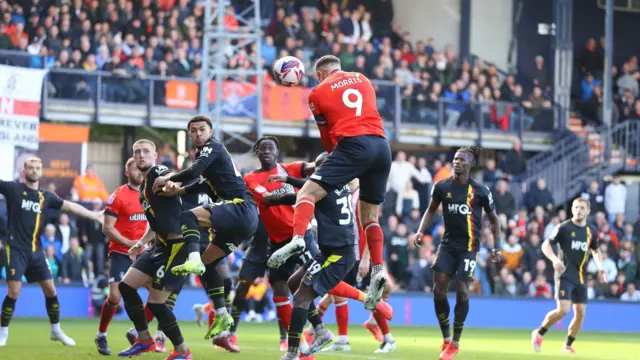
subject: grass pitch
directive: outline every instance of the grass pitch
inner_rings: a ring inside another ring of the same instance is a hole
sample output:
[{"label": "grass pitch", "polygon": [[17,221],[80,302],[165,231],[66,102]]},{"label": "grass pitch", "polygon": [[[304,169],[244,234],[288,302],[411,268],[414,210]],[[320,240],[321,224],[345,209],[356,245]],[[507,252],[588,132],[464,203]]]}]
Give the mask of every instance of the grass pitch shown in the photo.
[{"label": "grass pitch", "polygon": [[[461,350],[456,360],[499,360],[512,359],[517,360],[540,359],[593,359],[622,360],[640,359],[640,335],[627,333],[581,333],[574,344],[577,354],[559,354],[566,334],[557,330],[551,330],[546,337],[541,354],[534,353],[530,344],[530,331],[482,329],[470,328],[463,331]],[[46,319],[35,319],[17,318],[12,321],[9,340],[6,347],[0,349],[0,360],[46,359],[51,360],[94,359],[103,357],[97,353],[93,340],[97,331],[98,319],[63,319],[62,326],[66,333],[78,343],[74,348],[63,347],[60,343],[53,343],[48,339],[50,328]],[[396,352],[382,355],[373,354],[379,343],[358,324],[352,324],[349,335],[352,351],[339,353],[321,352],[315,357],[319,360],[376,359],[401,360],[438,359],[441,340],[439,329],[420,327],[396,327],[391,329],[399,348]],[[181,322],[184,337],[193,353],[193,359],[278,360],[282,354],[279,350],[278,333],[276,323],[252,324],[242,323],[239,329],[239,342],[242,352],[238,354],[227,353],[216,349],[208,342],[203,339],[205,328],[198,328],[193,322]],[[124,336],[131,323],[123,321],[114,321],[109,328],[109,344],[113,354],[111,358],[117,358],[117,352],[129,346]],[[145,359],[164,359],[168,354],[143,354]],[[151,325],[152,330],[156,325],[155,320]],[[335,326],[330,326],[336,334]]]}]

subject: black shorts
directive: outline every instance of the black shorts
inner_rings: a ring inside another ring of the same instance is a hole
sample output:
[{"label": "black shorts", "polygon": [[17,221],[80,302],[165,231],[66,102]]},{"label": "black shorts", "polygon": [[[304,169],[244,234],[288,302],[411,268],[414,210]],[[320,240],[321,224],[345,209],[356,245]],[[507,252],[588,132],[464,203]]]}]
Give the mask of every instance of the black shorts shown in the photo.
[{"label": "black shorts", "polygon": [[322,249],[314,258],[314,260],[306,265],[307,270],[301,282],[307,286],[311,286],[318,296],[322,296],[326,294],[347,277],[356,263],[356,257],[352,245],[340,248]]},{"label": "black shorts", "polygon": [[186,280],[186,276],[176,275],[171,272],[172,268],[185,262],[188,256],[186,247],[184,242],[178,243],[170,243],[166,246],[155,246],[141,254],[131,266],[152,278],[152,288],[159,290],[165,288],[170,291],[175,292],[180,291]]},{"label": "black shorts", "polygon": [[259,223],[250,246],[245,253],[239,274],[239,278],[244,279],[252,279],[264,277],[267,269],[266,263],[267,263],[269,256],[268,250],[269,246],[268,234],[267,234],[266,229],[262,221],[259,221]]},{"label": "black shorts", "polygon": [[26,278],[28,283],[38,282],[52,279],[52,271],[46,257],[44,250],[39,250],[35,252],[15,248],[8,246],[5,248],[6,260],[6,280],[15,281],[22,281],[23,274]]},{"label": "black shorts", "polygon": [[121,282],[124,276],[129,268],[133,263],[128,255],[116,252],[112,252],[109,256],[109,274],[108,283],[117,283]]},{"label": "black shorts", "polygon": [[561,278],[555,281],[555,300],[569,300],[575,304],[586,304],[588,299],[587,292],[587,288],[585,285],[577,284],[564,278]]},{"label": "black shorts", "polygon": [[477,251],[470,252],[463,250],[456,250],[439,245],[436,254],[436,259],[431,268],[436,272],[450,274],[457,280],[470,282],[474,280],[474,273],[477,262]]},{"label": "black shorts", "polygon": [[368,203],[377,204],[383,203],[392,160],[391,148],[387,139],[373,135],[365,135],[361,136],[342,138],[325,161],[310,178],[328,192],[340,189],[354,179],[359,177],[360,183],[360,199]]},{"label": "black shorts", "polygon": [[254,235],[258,224],[258,210],[253,200],[239,199],[206,204],[203,207],[211,212],[211,225],[213,230],[214,236],[212,243],[220,248],[228,254],[234,251],[240,244]]},{"label": "black shorts", "polygon": [[354,287],[357,287],[358,279],[359,266],[360,262],[359,260],[356,260],[355,264],[351,270],[343,280],[346,283]]},{"label": "black shorts", "polygon": [[207,248],[209,244],[213,238],[213,230],[211,229],[206,229],[200,228],[200,243],[199,241],[200,247],[200,252],[203,253]]},{"label": "black shorts", "polygon": [[[315,258],[318,252],[318,249],[314,234],[310,229],[304,235],[306,247],[305,251],[301,254],[289,258],[286,262],[276,269],[269,269],[269,280],[271,284],[279,281],[286,281],[295,273],[299,266],[303,266]],[[276,251],[288,243],[290,239],[286,241],[278,243],[270,242],[269,253],[269,257]]]}]

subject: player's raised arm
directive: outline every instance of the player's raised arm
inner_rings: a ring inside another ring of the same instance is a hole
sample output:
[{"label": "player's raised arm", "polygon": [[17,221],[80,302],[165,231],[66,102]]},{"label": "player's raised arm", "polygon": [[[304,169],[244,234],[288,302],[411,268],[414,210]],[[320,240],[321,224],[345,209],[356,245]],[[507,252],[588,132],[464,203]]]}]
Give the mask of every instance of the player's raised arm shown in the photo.
[{"label": "player's raised arm", "polygon": [[333,149],[333,144],[329,132],[329,128],[327,120],[321,110],[318,101],[319,97],[317,93],[315,87],[309,95],[309,106],[318,127],[320,134],[320,138],[324,148],[327,152],[331,152]]},{"label": "player's raised arm", "polygon": [[103,211],[97,212],[91,211],[79,204],[65,200],[61,200],[62,202],[61,210],[70,212],[78,216],[97,221],[101,224],[105,223],[104,222],[104,215]]},{"label": "player's raised arm", "polygon": [[156,192],[169,181],[176,182],[187,182],[197,178],[206,169],[212,164],[218,155],[218,151],[214,150],[213,143],[210,139],[199,152],[193,164],[188,168],[176,173],[159,177],[155,181],[153,190]]},{"label": "player's raised arm", "polygon": [[432,190],[431,199],[427,210],[423,216],[419,228],[417,232],[414,236],[414,243],[418,246],[422,246],[422,239],[427,228],[431,226],[433,222],[433,218],[442,201],[441,194],[440,196],[439,182],[434,185]]}]

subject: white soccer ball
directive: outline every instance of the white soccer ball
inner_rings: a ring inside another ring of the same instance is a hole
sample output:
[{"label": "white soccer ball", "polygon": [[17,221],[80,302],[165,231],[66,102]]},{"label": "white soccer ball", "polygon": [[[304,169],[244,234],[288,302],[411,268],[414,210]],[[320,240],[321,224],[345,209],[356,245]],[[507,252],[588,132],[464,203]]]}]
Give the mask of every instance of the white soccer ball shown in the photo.
[{"label": "white soccer ball", "polygon": [[276,61],[273,68],[275,76],[280,84],[286,86],[294,86],[300,83],[305,73],[305,68],[303,63],[298,58],[291,56],[285,56]]}]

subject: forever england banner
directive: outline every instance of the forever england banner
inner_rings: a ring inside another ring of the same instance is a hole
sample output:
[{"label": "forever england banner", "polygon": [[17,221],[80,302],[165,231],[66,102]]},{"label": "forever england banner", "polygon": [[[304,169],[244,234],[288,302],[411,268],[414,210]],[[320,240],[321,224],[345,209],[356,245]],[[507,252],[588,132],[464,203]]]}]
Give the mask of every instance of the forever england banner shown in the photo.
[{"label": "forever england banner", "polygon": [[32,69],[0,65],[0,143],[17,146],[27,149],[38,150],[38,133],[40,113],[40,106],[43,82],[48,71],[40,69]]}]

